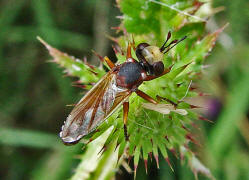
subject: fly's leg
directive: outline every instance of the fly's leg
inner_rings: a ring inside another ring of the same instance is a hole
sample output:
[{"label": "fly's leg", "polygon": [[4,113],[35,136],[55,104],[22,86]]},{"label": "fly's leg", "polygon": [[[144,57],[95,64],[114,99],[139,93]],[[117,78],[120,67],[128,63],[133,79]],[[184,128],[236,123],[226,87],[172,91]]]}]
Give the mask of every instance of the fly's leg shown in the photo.
[{"label": "fly's leg", "polygon": [[128,59],[132,58],[131,51],[131,45],[129,41],[127,49],[126,59]]},{"label": "fly's leg", "polygon": [[96,52],[92,50],[92,51],[100,60],[102,62],[99,67],[102,68],[103,66],[103,62],[105,61],[111,70],[114,66],[115,68],[115,64],[106,56],[104,58]]},{"label": "fly's leg", "polygon": [[170,72],[172,67],[174,66],[170,66],[169,68],[164,69],[164,72],[159,76],[151,75],[147,75],[147,77],[143,80],[145,81],[149,81],[155,79],[164,75]]},{"label": "fly's leg", "polygon": [[129,106],[129,102],[124,102],[123,105],[123,115],[124,129],[124,134],[126,141],[129,141],[129,139],[127,131],[127,122],[128,118]]},{"label": "fly's leg", "polygon": [[140,90],[136,90],[135,93],[139,96],[148,101],[154,104],[158,104],[158,102],[148,95],[142,91]]},{"label": "fly's leg", "polygon": [[135,91],[137,95],[150,102],[154,104],[158,104],[161,100],[164,100],[168,102],[174,106],[176,108],[178,104],[173,102],[174,101],[172,101],[168,99],[157,95],[156,97],[157,101],[155,100],[151,97],[142,91],[140,90],[136,90],[138,91]]},{"label": "fly's leg", "polygon": [[104,61],[106,62],[110,69],[111,69],[116,66],[115,65],[106,55],[104,58],[94,51],[93,52],[100,60],[102,62],[101,65],[102,68],[102,64]]},{"label": "fly's leg", "polygon": [[[144,81],[149,81],[155,79],[164,75],[170,72],[173,66],[173,65],[168,68],[164,69],[164,71],[161,75],[157,76],[153,75],[147,75],[145,79],[144,77]],[[192,62],[189,63],[181,67],[182,69],[183,70],[191,64]]]},{"label": "fly's leg", "polygon": [[131,51],[131,46],[134,46],[129,42],[127,49],[126,61],[129,62],[135,62],[136,60],[132,58]]},{"label": "fly's leg", "polygon": [[132,41],[131,45],[134,51],[136,51],[135,43],[133,33],[132,36]]},{"label": "fly's leg", "polygon": [[106,55],[104,58],[105,61],[109,67],[111,69],[116,66],[115,65]]}]

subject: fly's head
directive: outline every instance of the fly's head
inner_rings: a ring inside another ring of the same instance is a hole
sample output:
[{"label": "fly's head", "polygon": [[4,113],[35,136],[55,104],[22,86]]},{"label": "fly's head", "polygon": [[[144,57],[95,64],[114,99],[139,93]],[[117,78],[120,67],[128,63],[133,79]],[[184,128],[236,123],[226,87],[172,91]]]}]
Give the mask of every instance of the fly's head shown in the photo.
[{"label": "fly's head", "polygon": [[159,76],[164,72],[164,68],[163,59],[165,53],[166,53],[176,45],[180,42],[184,40],[187,36],[184,36],[182,39],[178,40],[174,40],[167,45],[166,44],[170,38],[171,36],[171,32],[169,32],[166,40],[162,46],[160,47],[150,45],[147,43],[140,43],[136,48],[136,55],[140,63],[148,74],[150,75]]},{"label": "fly's head", "polygon": [[156,46],[152,46],[147,43],[141,43],[137,46],[136,51],[136,55],[140,62],[140,63],[148,74],[150,75],[154,75],[159,76],[163,73],[164,69],[163,58],[163,54],[160,50],[160,48]]}]

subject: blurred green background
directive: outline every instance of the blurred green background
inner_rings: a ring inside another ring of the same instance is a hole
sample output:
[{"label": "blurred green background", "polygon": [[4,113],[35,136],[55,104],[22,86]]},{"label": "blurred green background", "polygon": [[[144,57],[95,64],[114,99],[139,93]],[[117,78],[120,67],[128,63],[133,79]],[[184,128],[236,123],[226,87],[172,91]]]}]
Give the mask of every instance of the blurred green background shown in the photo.
[{"label": "blurred green background", "polygon": [[[82,59],[85,55],[96,66],[98,62],[91,52],[92,48],[98,53],[113,58],[114,54],[111,48],[112,42],[108,40],[107,35],[114,35],[114,31],[109,28],[120,24],[116,16],[122,15],[115,5],[115,1],[101,0],[76,0],[72,1],[64,0],[0,0],[0,160],[0,179],[66,179],[70,177],[78,163],[77,155],[81,153],[82,144],[67,147],[62,144],[57,134],[71,108],[64,105],[74,103],[80,98],[82,91],[78,88],[71,86],[73,78],[63,76],[62,70],[54,64],[47,62],[50,58],[46,49],[37,41],[36,36],[40,36],[49,43],[61,50]],[[197,122],[201,130],[194,132],[202,147],[192,147],[197,155],[210,169],[217,179],[238,180],[249,180],[249,124],[248,117],[249,95],[249,4],[247,0],[228,1],[222,0],[214,0],[213,5],[218,11],[215,17],[209,19],[207,26],[209,32],[215,31],[222,25],[229,22],[230,24],[221,35],[213,51],[206,61],[207,68],[202,76],[202,80],[199,85],[203,92],[213,94],[199,101],[207,108],[202,112],[215,123]],[[175,171],[173,173],[161,157],[160,167],[157,171],[155,162],[149,163],[149,171],[147,176],[141,162],[136,179],[195,179],[188,165],[181,165],[180,161],[175,158],[171,157]],[[133,179],[133,175],[127,173],[123,168],[117,174],[116,179]],[[201,175],[199,179],[207,179]]]}]

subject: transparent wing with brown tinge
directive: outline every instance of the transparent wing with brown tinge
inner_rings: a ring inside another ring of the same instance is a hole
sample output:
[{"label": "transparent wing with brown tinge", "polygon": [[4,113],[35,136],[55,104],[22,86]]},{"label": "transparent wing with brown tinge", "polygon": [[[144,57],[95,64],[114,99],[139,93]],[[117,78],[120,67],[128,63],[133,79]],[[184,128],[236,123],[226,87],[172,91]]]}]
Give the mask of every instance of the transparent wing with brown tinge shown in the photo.
[{"label": "transparent wing with brown tinge", "polygon": [[77,104],[67,118],[60,134],[61,139],[65,143],[75,143],[79,141],[82,137],[88,134],[94,130],[100,124],[106,119],[130,96],[131,92],[130,90],[118,87],[116,84],[116,73],[108,72]]}]

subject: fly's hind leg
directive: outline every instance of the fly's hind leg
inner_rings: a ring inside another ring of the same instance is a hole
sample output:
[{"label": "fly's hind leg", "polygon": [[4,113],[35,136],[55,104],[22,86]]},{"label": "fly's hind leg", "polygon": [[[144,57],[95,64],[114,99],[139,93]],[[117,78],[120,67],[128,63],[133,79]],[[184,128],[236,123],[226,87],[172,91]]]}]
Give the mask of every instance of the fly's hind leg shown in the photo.
[{"label": "fly's hind leg", "polygon": [[135,91],[137,95],[150,102],[154,104],[158,104],[160,101],[164,100],[168,102],[174,106],[176,108],[179,102],[178,100],[178,103],[174,103],[174,102],[166,98],[162,97],[158,95],[156,97],[157,101],[155,100],[151,97],[142,91],[141,90],[137,90]]},{"label": "fly's hind leg", "polygon": [[142,91],[137,89],[135,92],[137,95],[150,102],[154,104],[158,104],[158,102],[148,95]]},{"label": "fly's hind leg", "polygon": [[127,131],[127,122],[128,118],[129,106],[129,102],[124,102],[123,105],[123,115],[124,129],[124,134],[126,141],[129,141],[129,139]]}]

